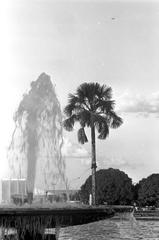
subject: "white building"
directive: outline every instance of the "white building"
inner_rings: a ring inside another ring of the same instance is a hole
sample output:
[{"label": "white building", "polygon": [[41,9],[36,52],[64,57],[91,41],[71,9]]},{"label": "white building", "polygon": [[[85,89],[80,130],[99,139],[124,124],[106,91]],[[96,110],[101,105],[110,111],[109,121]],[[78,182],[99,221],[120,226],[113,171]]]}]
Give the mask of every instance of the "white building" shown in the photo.
[{"label": "white building", "polygon": [[26,179],[2,179],[1,182],[1,202],[4,203],[10,203],[12,199],[12,196],[16,194],[25,195],[26,195]]}]

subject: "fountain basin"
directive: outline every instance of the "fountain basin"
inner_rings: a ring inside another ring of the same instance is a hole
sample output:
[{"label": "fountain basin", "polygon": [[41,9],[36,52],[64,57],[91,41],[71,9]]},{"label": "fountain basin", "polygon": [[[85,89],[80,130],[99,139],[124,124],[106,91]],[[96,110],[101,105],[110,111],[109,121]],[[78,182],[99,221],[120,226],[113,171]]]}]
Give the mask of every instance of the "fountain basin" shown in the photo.
[{"label": "fountain basin", "polygon": [[130,206],[99,206],[97,207],[81,205],[77,206],[70,205],[66,206],[56,207],[33,207],[35,206],[27,207],[0,207],[0,226],[9,227],[19,227],[28,225],[30,226],[36,223],[37,227],[40,227],[39,224],[44,226],[46,228],[53,228],[58,225],[62,227],[76,225],[80,225],[108,218],[113,217],[115,213],[120,212],[132,212],[133,208]]},{"label": "fountain basin", "polygon": [[39,224],[44,226],[46,228],[53,228],[57,226],[58,225],[62,227],[74,225],[79,225],[88,223],[112,217],[114,215],[114,211],[112,208],[108,207],[84,207],[56,208],[32,208],[34,207],[28,208],[22,207],[16,208],[1,208],[0,211],[0,226],[5,227],[9,227],[20,228],[23,226],[29,225],[32,229],[36,224],[39,229]]},{"label": "fountain basin", "polygon": [[[88,206],[83,205],[75,206],[66,205],[65,207],[61,206],[62,207],[33,207],[35,206],[27,207],[14,207],[16,206],[8,207],[0,207],[0,227],[5,230],[12,229],[16,229],[18,237],[18,239],[30,240],[37,239],[41,239],[44,235],[47,228],[51,228],[59,229],[60,227],[64,227],[76,225],[81,225],[97,221],[102,220],[113,217],[116,212],[132,212],[132,207],[108,206],[100,206],[96,207]],[[58,240],[58,237],[53,238]]]},{"label": "fountain basin", "polygon": [[[56,208],[32,207],[28,208],[24,207],[12,207],[8,208],[7,207],[3,208],[0,208],[0,228],[4,230],[2,234],[7,236],[7,231],[11,229],[16,229],[16,233],[19,240],[28,240],[43,239],[43,236],[45,236],[45,230],[49,228],[55,228],[59,233],[59,229],[62,227],[85,224],[92,222],[97,221],[111,217],[114,215],[114,210],[110,208],[85,207],[66,207]],[[58,239],[58,234],[53,235],[54,239]]]}]

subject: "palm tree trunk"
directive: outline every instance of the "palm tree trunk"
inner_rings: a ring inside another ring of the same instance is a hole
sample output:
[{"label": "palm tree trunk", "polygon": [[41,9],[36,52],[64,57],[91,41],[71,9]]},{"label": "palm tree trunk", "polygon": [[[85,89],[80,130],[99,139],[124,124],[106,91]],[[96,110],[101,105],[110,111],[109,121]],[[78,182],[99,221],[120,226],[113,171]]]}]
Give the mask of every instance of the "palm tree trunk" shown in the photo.
[{"label": "palm tree trunk", "polygon": [[94,124],[92,124],[91,129],[91,133],[92,149],[92,167],[91,165],[92,171],[92,204],[95,205],[96,205],[96,156],[95,141],[95,129]]}]

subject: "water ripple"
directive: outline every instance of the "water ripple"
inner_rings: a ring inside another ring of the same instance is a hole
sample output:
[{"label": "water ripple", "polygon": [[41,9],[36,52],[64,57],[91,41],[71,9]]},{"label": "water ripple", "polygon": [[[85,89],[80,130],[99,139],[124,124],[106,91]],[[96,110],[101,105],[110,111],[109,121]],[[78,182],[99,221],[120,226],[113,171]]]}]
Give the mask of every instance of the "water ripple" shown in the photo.
[{"label": "water ripple", "polygon": [[62,229],[61,231],[59,240],[111,240],[109,239],[118,240],[142,240],[140,239],[149,240],[159,240],[159,222],[157,221],[144,221],[124,220],[120,220],[108,219],[110,220],[106,220],[79,226],[75,226]]}]

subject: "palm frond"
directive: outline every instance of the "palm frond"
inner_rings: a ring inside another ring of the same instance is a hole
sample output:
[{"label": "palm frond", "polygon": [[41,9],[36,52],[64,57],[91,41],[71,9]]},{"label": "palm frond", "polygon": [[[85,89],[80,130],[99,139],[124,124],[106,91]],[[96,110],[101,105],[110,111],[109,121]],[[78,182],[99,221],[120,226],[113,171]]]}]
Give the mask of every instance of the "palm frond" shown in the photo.
[{"label": "palm frond", "polygon": [[83,127],[87,126],[88,128],[91,124],[91,113],[87,110],[83,110],[79,112],[77,116],[78,120],[79,121],[81,126]]},{"label": "palm frond", "polygon": [[97,110],[101,112],[106,114],[113,110],[114,109],[115,101],[113,100],[103,100],[99,99],[96,105],[96,110]]},{"label": "palm frond", "polygon": [[84,101],[84,99],[88,97],[88,93],[87,89],[88,87],[88,83],[85,82],[81,84],[77,89],[76,93],[79,98],[83,101]]},{"label": "palm frond", "polygon": [[82,102],[85,108],[85,109],[90,110],[91,110],[92,94],[90,88],[90,84],[85,82],[86,83],[81,84],[77,89],[76,95],[77,95]]},{"label": "palm frond", "polygon": [[107,118],[97,114],[94,114],[93,120],[96,128],[99,134],[98,138],[101,139],[105,139],[109,134],[109,125],[107,121]]},{"label": "palm frond", "polygon": [[77,107],[77,105],[78,107],[80,103],[79,102],[79,98],[76,96],[72,94],[69,94],[68,103],[68,105],[64,108],[64,112],[68,118],[69,117],[73,114],[73,112]]},{"label": "palm frond", "polygon": [[103,140],[107,138],[109,134],[109,128],[107,124],[105,123],[103,123],[101,127],[101,130],[99,135],[98,136],[99,139]]},{"label": "palm frond", "polygon": [[89,105],[91,105],[93,101],[96,97],[97,96],[99,95],[99,90],[100,86],[99,83],[85,83],[87,82],[83,83],[78,87],[77,91],[77,95],[86,102],[89,102]]},{"label": "palm frond", "polygon": [[78,131],[78,141],[82,144],[86,143],[87,142],[88,142],[87,136],[86,136],[84,128],[80,128]]},{"label": "palm frond", "polygon": [[96,101],[96,99],[106,100],[110,100],[112,97],[112,91],[111,87],[105,86],[107,85],[102,85],[102,86],[98,83],[97,82],[95,83],[92,82],[88,83],[85,82],[78,87],[77,92],[77,96],[84,101],[88,100],[90,105]]},{"label": "palm frond", "polygon": [[74,106],[70,104],[69,104],[64,108],[64,112],[68,118],[69,117],[71,116],[74,109]]},{"label": "palm frond", "polygon": [[110,127],[112,128],[116,128],[120,127],[123,122],[123,119],[117,115],[114,111],[112,111],[109,113],[110,119]]},{"label": "palm frond", "polygon": [[101,94],[105,100],[110,100],[112,97],[112,88],[105,85],[103,85],[102,88],[102,93]]},{"label": "palm frond", "polygon": [[63,123],[63,127],[68,131],[72,131],[74,126],[74,124],[76,120],[76,115],[72,115],[71,117],[64,120]]}]

